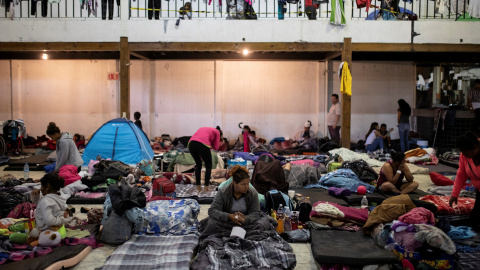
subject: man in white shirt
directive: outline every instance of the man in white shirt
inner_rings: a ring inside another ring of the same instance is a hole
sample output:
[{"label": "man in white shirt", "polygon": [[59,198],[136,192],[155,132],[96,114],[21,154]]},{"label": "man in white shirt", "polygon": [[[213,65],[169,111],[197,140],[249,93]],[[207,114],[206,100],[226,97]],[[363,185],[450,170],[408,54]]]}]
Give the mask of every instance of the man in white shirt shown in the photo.
[{"label": "man in white shirt", "polygon": [[339,100],[339,98],[337,94],[333,94],[331,97],[332,105],[328,113],[327,118],[327,124],[332,141],[333,140],[337,142],[338,144],[340,141],[340,132],[339,134],[340,129],[341,107]]}]

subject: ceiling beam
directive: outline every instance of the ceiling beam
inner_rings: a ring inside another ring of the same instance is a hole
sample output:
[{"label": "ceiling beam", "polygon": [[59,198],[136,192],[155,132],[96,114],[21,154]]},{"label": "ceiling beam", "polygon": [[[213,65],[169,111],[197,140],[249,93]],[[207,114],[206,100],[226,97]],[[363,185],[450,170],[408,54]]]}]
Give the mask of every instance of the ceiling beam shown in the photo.
[{"label": "ceiling beam", "polygon": [[371,52],[480,52],[480,46],[477,44],[413,44],[379,43],[352,43],[352,51]]},{"label": "ceiling beam", "polygon": [[150,60],[150,59],[140,54],[136,53],[132,51],[130,51],[130,54],[134,56],[143,60],[148,60],[146,61]]},{"label": "ceiling beam", "polygon": [[129,44],[132,51],[194,51],[198,52],[203,51],[216,51],[220,52],[227,51],[242,51],[243,49],[247,49],[251,52],[259,51],[272,52],[311,52],[334,51],[341,51],[344,43],[323,43],[277,42],[243,42],[239,43],[223,42],[178,42],[138,43],[134,42]]},{"label": "ceiling beam", "polygon": [[51,51],[120,51],[119,42],[0,42],[0,51],[44,51],[42,50]]},{"label": "ceiling beam", "polygon": [[324,59],[322,60],[327,61],[328,61],[338,57],[341,56],[342,56],[342,52],[329,52],[331,53],[326,53]]}]

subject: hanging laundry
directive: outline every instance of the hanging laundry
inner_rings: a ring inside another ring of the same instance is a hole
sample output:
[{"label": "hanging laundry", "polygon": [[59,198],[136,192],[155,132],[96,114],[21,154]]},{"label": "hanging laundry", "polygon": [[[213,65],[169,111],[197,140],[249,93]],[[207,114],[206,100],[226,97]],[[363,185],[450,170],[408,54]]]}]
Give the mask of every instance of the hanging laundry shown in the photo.
[{"label": "hanging laundry", "polygon": [[330,23],[338,26],[347,24],[346,23],[346,21],[344,11],[344,6],[343,1],[337,0],[332,0],[331,3],[331,10],[332,10],[330,18]]},{"label": "hanging laundry", "polygon": [[480,0],[470,0],[470,5],[469,3],[468,9],[467,9],[470,16],[476,18],[480,18]]},{"label": "hanging laundry", "polygon": [[348,64],[347,62],[343,62],[342,74],[341,81],[340,91],[343,93],[345,93],[350,96],[352,95],[352,89],[351,91],[352,83],[352,79],[351,74],[349,70]]}]

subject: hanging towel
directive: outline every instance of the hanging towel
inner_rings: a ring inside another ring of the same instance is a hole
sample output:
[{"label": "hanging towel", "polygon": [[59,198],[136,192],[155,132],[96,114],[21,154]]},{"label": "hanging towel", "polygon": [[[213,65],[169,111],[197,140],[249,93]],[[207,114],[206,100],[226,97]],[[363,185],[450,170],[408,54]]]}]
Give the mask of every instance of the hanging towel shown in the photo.
[{"label": "hanging towel", "polygon": [[352,89],[351,91],[352,83],[352,79],[347,62],[344,62],[344,64],[342,70],[341,86],[340,91],[343,93],[345,93],[350,96],[352,95]]},{"label": "hanging towel", "polygon": [[244,143],[244,147],[243,151],[246,152],[250,152],[249,143],[249,137],[247,132],[245,132],[243,133]]},{"label": "hanging towel", "polygon": [[468,7],[468,12],[470,16],[476,18],[480,18],[480,0],[470,0],[470,3]]},{"label": "hanging towel", "polygon": [[332,10],[330,18],[330,23],[338,26],[347,24],[346,23],[346,19],[345,18],[343,1],[337,0],[332,0],[331,3],[331,10]]}]

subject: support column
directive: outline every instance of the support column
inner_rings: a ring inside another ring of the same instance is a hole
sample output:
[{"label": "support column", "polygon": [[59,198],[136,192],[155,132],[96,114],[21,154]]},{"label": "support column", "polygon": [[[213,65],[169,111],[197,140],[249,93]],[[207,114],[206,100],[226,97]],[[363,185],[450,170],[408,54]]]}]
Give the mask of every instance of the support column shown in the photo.
[{"label": "support column", "polygon": [[128,120],[130,117],[130,52],[129,48],[128,37],[121,37],[120,42],[120,113],[120,117],[126,117]]},{"label": "support column", "polygon": [[[342,113],[341,136],[341,147],[350,148],[351,124],[351,96],[349,96],[345,93],[341,93]],[[347,61],[350,71],[352,71],[352,57],[351,38],[344,38],[344,41],[342,53],[342,61]]]}]

